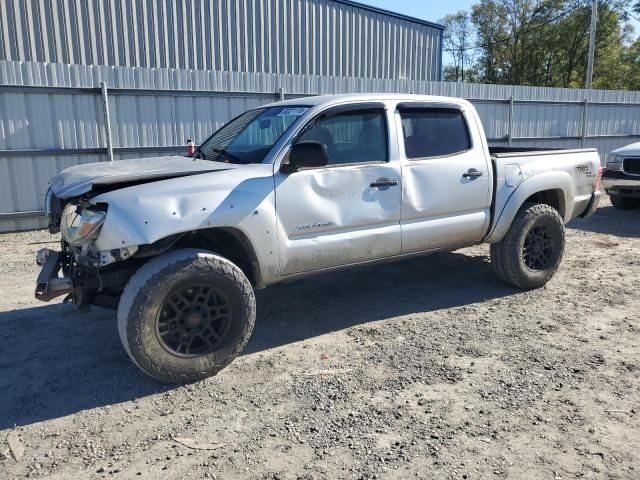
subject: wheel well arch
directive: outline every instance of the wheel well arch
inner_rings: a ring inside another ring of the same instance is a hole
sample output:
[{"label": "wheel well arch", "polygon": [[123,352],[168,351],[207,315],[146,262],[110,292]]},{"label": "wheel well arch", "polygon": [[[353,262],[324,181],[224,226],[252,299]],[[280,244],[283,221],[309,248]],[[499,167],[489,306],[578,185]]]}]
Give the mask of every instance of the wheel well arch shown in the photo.
[{"label": "wheel well arch", "polygon": [[208,250],[222,256],[237,265],[244,273],[255,288],[261,288],[262,280],[258,258],[249,238],[239,229],[230,227],[214,227],[190,232],[161,239],[149,245],[150,249],[149,256],[172,250],[188,248],[194,248]]},{"label": "wheel well arch", "polygon": [[537,192],[529,196],[524,203],[536,203],[545,204],[550,206],[557,210],[562,218],[565,219],[566,209],[566,205],[564,192],[560,189],[549,189]]},{"label": "wheel well arch", "polygon": [[492,228],[483,240],[488,243],[494,243],[503,239],[517,213],[526,202],[545,204],[557,210],[564,222],[570,219],[573,208],[573,198],[569,196],[572,191],[572,181],[569,175],[564,172],[548,172],[533,177],[521,183],[512,194],[506,198],[500,210],[496,210],[494,222]]}]

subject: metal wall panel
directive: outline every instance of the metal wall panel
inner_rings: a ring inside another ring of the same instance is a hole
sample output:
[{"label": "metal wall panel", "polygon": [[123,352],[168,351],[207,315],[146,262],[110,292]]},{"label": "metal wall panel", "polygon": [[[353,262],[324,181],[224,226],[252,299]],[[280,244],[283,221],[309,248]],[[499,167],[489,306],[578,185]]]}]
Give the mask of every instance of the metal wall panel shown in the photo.
[{"label": "metal wall panel", "polygon": [[519,107],[514,109],[514,126],[513,137],[535,138],[546,137],[577,137],[581,136],[583,109],[582,105],[576,104],[544,103],[528,104],[525,109]]},{"label": "metal wall panel", "polygon": [[[108,84],[112,139],[115,159],[183,153],[187,137],[199,143],[225,122],[246,110],[277,99],[284,93],[289,97],[331,93],[392,92],[446,95],[471,99],[480,114],[488,137],[497,145],[507,145],[510,133],[512,145],[556,148],[597,147],[602,155],[614,149],[640,139],[640,92],[557,89],[400,80],[277,74],[52,64],[28,62],[0,62],[0,232],[41,227],[42,220],[22,213],[40,211],[47,182],[54,174],[70,165],[107,160],[104,113],[99,87],[102,80]],[[510,131],[509,112],[513,96],[513,120]],[[586,98],[587,124],[582,125]]]},{"label": "metal wall panel", "polygon": [[101,65],[198,70],[210,70],[382,78],[405,78],[415,80],[440,80],[442,26],[346,1],[325,0],[0,0],[0,60],[87,65]]}]

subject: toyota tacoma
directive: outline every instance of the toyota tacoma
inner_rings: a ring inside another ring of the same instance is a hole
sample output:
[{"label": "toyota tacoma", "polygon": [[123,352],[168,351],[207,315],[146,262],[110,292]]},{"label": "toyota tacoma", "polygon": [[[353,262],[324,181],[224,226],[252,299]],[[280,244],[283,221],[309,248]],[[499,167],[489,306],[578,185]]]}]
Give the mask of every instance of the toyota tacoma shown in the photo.
[{"label": "toyota tacoma", "polygon": [[243,112],[201,143],[189,157],[162,157],[78,165],[62,171],[52,179],[45,200],[52,233],[62,232],[61,249],[39,251],[37,261],[43,267],[37,280],[36,297],[46,302],[62,295],[83,311],[92,305],[117,309],[118,331],[126,352],[144,372],[164,382],[190,382],[216,374],[240,353],[250,337],[256,317],[254,290],[313,274],[485,243],[490,244],[491,259],[498,278],[521,289],[535,289],[547,284],[560,265],[565,242],[565,223],[576,217],[587,217],[598,207],[601,164],[596,150],[541,150],[521,148],[489,148],[477,111],[469,102],[454,98],[391,94],[317,96],[274,103]]}]

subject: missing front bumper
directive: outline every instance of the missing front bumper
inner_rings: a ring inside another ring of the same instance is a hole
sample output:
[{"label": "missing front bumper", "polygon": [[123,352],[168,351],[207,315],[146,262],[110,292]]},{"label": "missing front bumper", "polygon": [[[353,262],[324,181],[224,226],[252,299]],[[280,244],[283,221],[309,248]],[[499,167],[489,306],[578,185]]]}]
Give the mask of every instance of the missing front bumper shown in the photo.
[{"label": "missing front bumper", "polygon": [[74,293],[73,284],[71,278],[58,276],[62,266],[62,256],[61,252],[49,250],[46,255],[46,260],[38,277],[35,292],[35,298],[42,301],[47,302],[57,297]]}]

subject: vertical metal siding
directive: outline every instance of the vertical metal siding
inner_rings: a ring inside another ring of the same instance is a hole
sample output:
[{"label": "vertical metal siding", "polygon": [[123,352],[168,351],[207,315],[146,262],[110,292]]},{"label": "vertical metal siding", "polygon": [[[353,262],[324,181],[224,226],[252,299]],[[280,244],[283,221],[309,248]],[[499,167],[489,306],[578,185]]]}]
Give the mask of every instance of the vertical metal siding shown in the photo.
[{"label": "vertical metal siding", "polygon": [[441,79],[441,28],[428,23],[383,13],[350,3],[330,0],[1,0],[0,5],[0,60],[43,62],[69,64],[236,71],[312,75],[381,78],[403,78],[420,81]]}]

